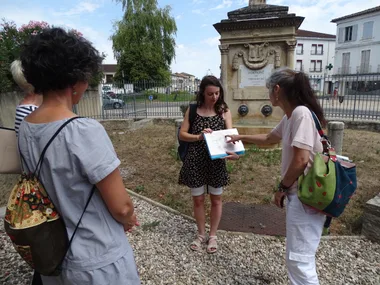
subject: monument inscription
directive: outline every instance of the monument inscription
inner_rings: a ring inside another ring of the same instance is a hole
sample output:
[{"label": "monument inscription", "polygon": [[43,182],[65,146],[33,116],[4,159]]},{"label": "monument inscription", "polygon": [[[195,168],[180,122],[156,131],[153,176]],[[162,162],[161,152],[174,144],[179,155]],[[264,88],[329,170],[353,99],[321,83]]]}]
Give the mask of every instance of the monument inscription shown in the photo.
[{"label": "monument inscription", "polygon": [[269,64],[264,67],[264,68],[256,70],[253,70],[248,68],[244,65],[240,65],[239,68],[239,88],[252,87],[266,87],[266,82],[267,78],[269,78],[274,68],[274,64]]}]

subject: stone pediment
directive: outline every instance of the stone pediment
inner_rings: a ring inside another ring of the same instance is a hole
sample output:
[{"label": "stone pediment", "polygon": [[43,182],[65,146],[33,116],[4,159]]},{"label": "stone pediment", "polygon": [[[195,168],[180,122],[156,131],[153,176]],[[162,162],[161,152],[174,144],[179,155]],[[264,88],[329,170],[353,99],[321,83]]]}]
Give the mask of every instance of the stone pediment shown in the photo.
[{"label": "stone pediment", "polygon": [[253,4],[227,13],[228,19],[221,20],[219,23],[214,24],[215,29],[219,32],[233,30],[245,30],[250,29],[279,27],[290,26],[294,26],[297,30],[305,18],[288,13],[289,7],[285,6],[261,4]]},{"label": "stone pediment", "polygon": [[242,20],[257,19],[277,17],[294,17],[296,14],[288,14],[289,7],[285,6],[271,5],[264,4],[266,5],[256,5],[244,7],[233,11],[228,12],[228,20],[222,20],[225,21],[237,21]]}]

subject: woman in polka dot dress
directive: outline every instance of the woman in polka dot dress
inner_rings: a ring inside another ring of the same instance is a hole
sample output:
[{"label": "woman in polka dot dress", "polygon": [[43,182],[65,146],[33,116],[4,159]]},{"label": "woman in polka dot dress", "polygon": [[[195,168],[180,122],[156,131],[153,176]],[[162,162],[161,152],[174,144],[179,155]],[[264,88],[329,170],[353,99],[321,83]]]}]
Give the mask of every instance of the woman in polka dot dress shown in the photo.
[{"label": "woman in polka dot dress", "polygon": [[[213,76],[206,76],[201,80],[200,89],[197,98],[197,113],[191,129],[191,133],[188,133],[190,125],[189,122],[189,107],[186,113],[181,128],[179,136],[180,140],[190,142],[188,152],[185,158],[179,177],[179,183],[189,187],[193,198],[194,214],[197,223],[198,233],[197,238],[190,244],[190,248],[195,251],[202,250],[202,244],[206,243],[205,226],[205,206],[204,208],[205,192],[210,195],[211,204],[210,223],[210,229],[207,247],[207,253],[215,253],[217,250],[217,240],[216,233],[220,220],[222,212],[222,202],[221,195],[223,191],[223,186],[227,186],[229,179],[226,167],[226,161],[222,159],[212,160],[209,155],[203,134],[218,130],[227,129],[232,128],[232,119],[230,110],[224,100],[224,94],[222,86],[218,79]],[[231,153],[225,159],[239,159],[238,155]]]}]

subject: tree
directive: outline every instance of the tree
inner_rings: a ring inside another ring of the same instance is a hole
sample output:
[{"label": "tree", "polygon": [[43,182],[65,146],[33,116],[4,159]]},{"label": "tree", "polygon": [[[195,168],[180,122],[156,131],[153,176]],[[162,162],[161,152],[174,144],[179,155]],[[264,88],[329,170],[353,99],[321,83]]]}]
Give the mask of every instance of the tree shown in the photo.
[{"label": "tree", "polygon": [[166,6],[162,9],[158,7],[157,0],[115,0],[121,3],[124,11],[123,19],[115,24],[115,32],[112,37],[114,53],[118,63],[118,68],[116,78],[122,78],[128,81],[135,81],[148,80],[169,82],[170,78],[170,65],[175,55],[175,41],[174,37],[177,30],[175,19],[170,16],[171,6]]},{"label": "tree", "polygon": [[[27,24],[17,28],[16,24],[12,21],[8,22],[3,19],[0,25],[0,93],[7,92],[15,90],[16,85],[13,80],[10,70],[10,65],[14,60],[19,58],[21,47],[29,38],[31,35],[35,35],[41,32],[43,29],[53,27],[43,21],[31,21]],[[90,83],[93,86],[98,84],[101,81],[102,75],[101,73],[94,77]],[[80,37],[84,36],[80,32],[72,28],[69,32],[73,32],[76,36]],[[105,54],[102,54],[104,59]]]}]

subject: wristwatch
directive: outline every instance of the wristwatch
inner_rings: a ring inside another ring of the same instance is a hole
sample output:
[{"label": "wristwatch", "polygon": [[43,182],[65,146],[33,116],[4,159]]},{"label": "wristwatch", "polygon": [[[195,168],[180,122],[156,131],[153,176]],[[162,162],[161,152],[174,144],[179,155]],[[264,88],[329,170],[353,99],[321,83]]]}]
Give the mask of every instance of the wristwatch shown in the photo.
[{"label": "wristwatch", "polygon": [[283,181],[281,181],[278,186],[277,192],[278,190],[278,192],[287,193],[290,187],[286,187],[282,182]]}]

